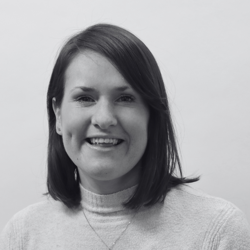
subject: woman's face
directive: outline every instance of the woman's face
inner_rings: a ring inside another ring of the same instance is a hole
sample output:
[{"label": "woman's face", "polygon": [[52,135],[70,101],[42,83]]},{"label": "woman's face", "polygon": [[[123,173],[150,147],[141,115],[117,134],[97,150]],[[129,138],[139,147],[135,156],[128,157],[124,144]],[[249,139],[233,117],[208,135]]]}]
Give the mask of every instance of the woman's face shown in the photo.
[{"label": "woman's face", "polygon": [[[130,85],[107,59],[99,54],[90,51],[86,51],[77,55],[71,63],[65,73],[65,86],[64,95],[61,106],[57,107],[54,99],[53,106],[57,121],[57,130],[62,136],[65,149],[70,158],[78,168],[82,185],[89,190],[99,192],[114,192],[135,185],[138,181],[140,170],[140,160],[145,150],[147,143],[147,133],[149,117],[149,111],[147,107],[140,96]],[[107,186],[110,190],[104,191]]]}]

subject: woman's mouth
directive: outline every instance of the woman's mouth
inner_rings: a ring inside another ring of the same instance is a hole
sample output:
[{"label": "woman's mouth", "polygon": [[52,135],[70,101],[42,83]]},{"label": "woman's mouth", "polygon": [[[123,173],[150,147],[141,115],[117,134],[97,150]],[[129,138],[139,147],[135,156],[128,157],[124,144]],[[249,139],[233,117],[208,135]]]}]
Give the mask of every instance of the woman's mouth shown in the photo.
[{"label": "woman's mouth", "polygon": [[86,141],[90,144],[95,146],[108,147],[112,146],[116,146],[122,143],[123,141],[122,139],[112,138],[86,138]]}]

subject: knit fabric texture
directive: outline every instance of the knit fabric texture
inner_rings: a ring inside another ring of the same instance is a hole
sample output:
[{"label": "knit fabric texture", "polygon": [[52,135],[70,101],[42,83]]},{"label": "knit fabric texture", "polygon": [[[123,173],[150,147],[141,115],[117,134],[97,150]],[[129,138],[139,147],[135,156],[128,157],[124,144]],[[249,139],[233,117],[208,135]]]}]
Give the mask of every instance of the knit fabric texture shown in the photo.
[{"label": "knit fabric texture", "polygon": [[[82,209],[75,211],[70,210],[61,202],[50,199],[30,206],[17,213],[8,223],[1,234],[0,245],[1,250],[89,250],[107,250],[119,238],[113,248],[119,250],[128,249],[145,250],[149,249],[194,250],[250,250],[250,227],[244,215],[236,206],[222,199],[207,195],[186,185],[183,185],[173,189],[168,193],[164,203],[159,203],[151,207],[143,207],[137,211],[125,209],[122,203],[131,197],[137,186],[109,195],[99,195],[86,190],[81,185],[82,199]],[[82,210],[83,208],[89,223],[87,221]],[[129,220],[131,224],[127,227]]]}]

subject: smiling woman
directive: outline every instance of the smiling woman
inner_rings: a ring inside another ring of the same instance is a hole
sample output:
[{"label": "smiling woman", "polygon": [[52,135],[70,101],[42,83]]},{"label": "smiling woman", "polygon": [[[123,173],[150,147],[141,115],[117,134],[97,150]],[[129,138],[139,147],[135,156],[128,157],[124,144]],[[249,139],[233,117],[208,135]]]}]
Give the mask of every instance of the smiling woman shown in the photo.
[{"label": "smiling woman", "polygon": [[73,250],[84,249],[245,249],[250,249],[250,229],[245,217],[239,209],[227,201],[207,195],[186,185],[199,180],[198,178],[188,179],[183,177],[166,93],[163,80],[155,59],[145,44],[128,31],[113,25],[99,24],[90,27],[69,39],[62,49],[54,66],[47,94],[47,103],[49,126],[47,194],[48,200],[28,207],[14,216],[5,228],[1,237],[0,249],[69,249]]},{"label": "smiling woman", "polygon": [[[117,26],[102,24],[93,26],[71,38],[62,49],[57,60],[51,77],[47,99],[50,132],[48,162],[48,189],[50,194],[54,199],[63,201],[70,208],[78,208],[83,197],[80,188],[85,186],[89,190],[99,194],[108,194],[118,192],[134,184],[139,184],[135,192],[123,204],[128,208],[137,208],[143,205],[153,205],[159,201],[163,201],[168,191],[174,186],[199,180],[197,179],[186,179],[181,176],[181,168],[164,83],[158,66],[153,56],[144,43],[131,33]],[[114,137],[123,141],[118,146],[106,148],[92,145],[87,142],[92,138],[97,139]],[[174,176],[177,167],[180,173],[180,177]],[[111,152],[103,154],[104,149]],[[63,184],[67,182],[68,188]]]},{"label": "smiling woman", "polygon": [[60,105],[57,105],[56,98],[53,99],[53,108],[56,115],[56,123],[57,133],[62,136],[64,146],[67,153],[70,158],[77,167],[82,185],[87,189],[96,193],[103,194],[109,194],[123,190],[137,184],[139,179],[141,165],[140,160],[145,150],[147,143],[147,133],[149,116],[149,112],[148,108],[140,96],[126,81],[112,64],[104,57],[87,49],[77,55],[66,70],[65,75],[64,97]]}]

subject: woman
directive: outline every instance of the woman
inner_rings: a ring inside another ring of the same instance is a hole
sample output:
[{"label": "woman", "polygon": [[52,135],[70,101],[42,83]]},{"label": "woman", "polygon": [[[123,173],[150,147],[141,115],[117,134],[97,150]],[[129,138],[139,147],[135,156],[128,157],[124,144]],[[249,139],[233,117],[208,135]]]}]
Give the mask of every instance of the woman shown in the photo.
[{"label": "woman", "polygon": [[179,158],[164,84],[157,63],[148,48],[136,37],[128,31],[113,25],[100,24],[93,26],[74,36],[64,45],[55,64],[48,89],[47,104],[49,122],[48,173],[47,183],[49,199],[29,207],[16,214],[7,225],[2,235],[1,249],[130,249],[250,249],[250,229],[241,211],[229,202],[206,195],[191,188],[185,184],[198,181],[198,178],[188,179],[182,177],[181,166]]}]

